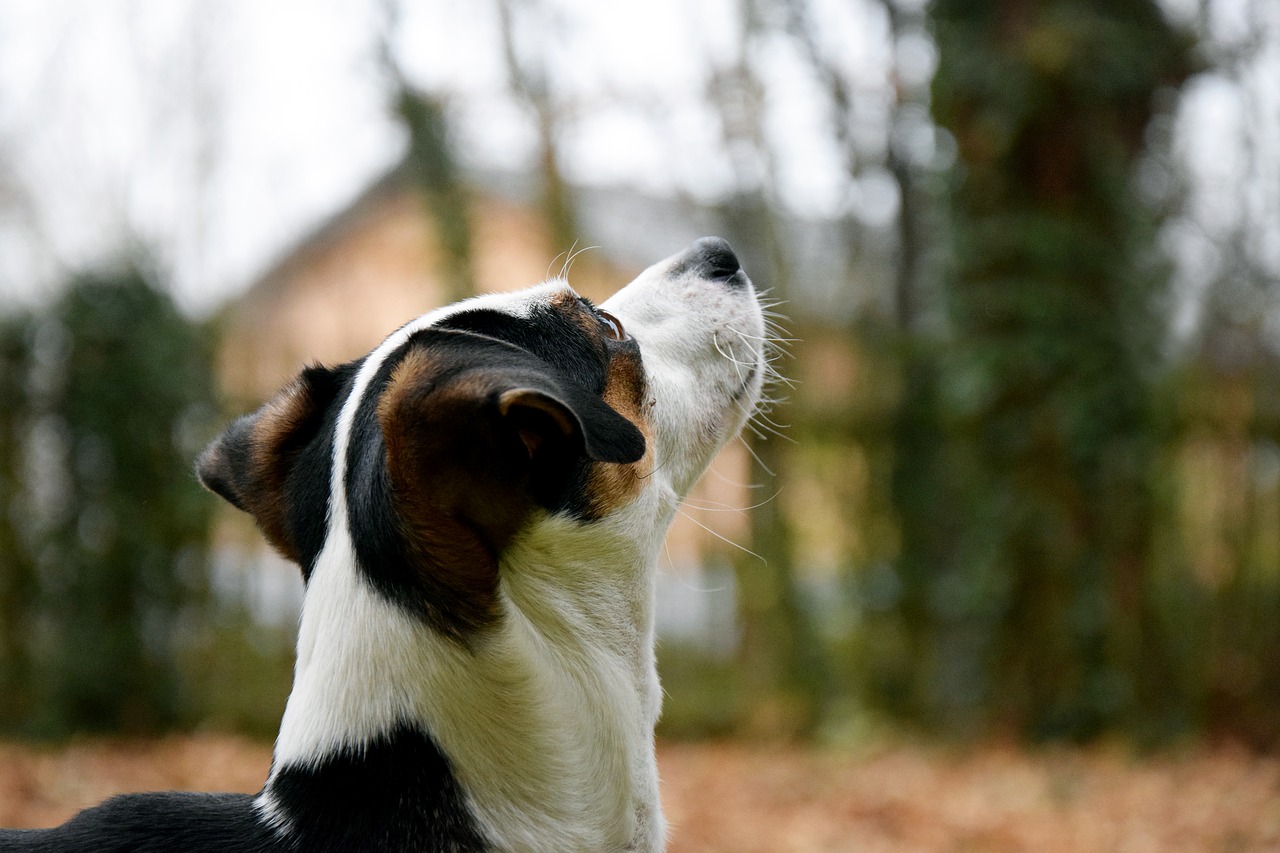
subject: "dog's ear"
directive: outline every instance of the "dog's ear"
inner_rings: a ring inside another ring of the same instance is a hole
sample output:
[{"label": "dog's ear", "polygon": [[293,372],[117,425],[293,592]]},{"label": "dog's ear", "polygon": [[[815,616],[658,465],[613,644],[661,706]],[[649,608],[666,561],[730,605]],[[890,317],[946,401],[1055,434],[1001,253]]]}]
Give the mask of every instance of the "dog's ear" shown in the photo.
[{"label": "dog's ear", "polygon": [[[236,507],[252,515],[270,543],[289,559],[302,563],[305,549],[289,520],[291,505],[287,486],[295,475],[299,460],[321,430],[327,410],[337,395],[340,383],[337,373],[317,365],[308,368],[256,412],[237,419],[203,451],[196,461],[196,473],[201,484]],[[298,485],[306,500],[323,499],[328,489],[327,481]],[[316,471],[311,479],[324,480],[325,472]]]},{"label": "dog's ear", "polygon": [[568,442],[578,448],[592,461],[615,463],[631,463],[640,459],[645,451],[645,437],[633,424],[598,398],[584,394],[575,396],[573,405],[545,388],[522,386],[503,391],[497,398],[499,412],[524,443],[531,457],[535,457],[548,439]]}]

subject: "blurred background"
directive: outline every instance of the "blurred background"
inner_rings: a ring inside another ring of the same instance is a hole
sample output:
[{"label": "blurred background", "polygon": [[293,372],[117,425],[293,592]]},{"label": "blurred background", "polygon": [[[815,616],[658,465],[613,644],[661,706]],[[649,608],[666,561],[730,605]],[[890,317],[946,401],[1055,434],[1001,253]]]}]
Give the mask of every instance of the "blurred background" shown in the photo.
[{"label": "blurred background", "polygon": [[206,729],[272,736],[288,692],[301,580],[237,515],[197,488],[190,462],[222,423],[257,405],[307,363],[361,355],[407,318],[470,293],[522,287],[565,269],[581,292],[601,297],[704,233],[727,236],[785,318],[777,402],[728,450],[683,510],[662,563],[660,664],[668,694],[662,734],[853,746],[892,731],[948,741],[1183,743],[1228,741],[1266,752],[1280,743],[1280,5],[1268,0],[666,0],[602,4],[571,0],[0,0],[0,734],[23,738]]}]

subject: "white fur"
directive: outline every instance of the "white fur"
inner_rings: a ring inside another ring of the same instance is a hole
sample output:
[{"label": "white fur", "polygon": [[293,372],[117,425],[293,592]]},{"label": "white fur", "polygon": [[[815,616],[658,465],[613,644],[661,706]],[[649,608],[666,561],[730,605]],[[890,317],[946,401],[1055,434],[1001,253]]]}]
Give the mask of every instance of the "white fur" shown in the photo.
[{"label": "white fur", "polygon": [[[662,850],[665,840],[652,738],[662,698],[653,659],[653,577],[663,536],[679,502],[721,445],[739,429],[758,399],[763,365],[762,348],[744,342],[763,336],[761,313],[750,288],[730,289],[691,277],[672,277],[658,264],[605,303],[639,342],[649,383],[648,413],[653,467],[637,498],[596,524],[544,515],[530,524],[505,553],[500,572],[504,616],[476,647],[465,649],[375,593],[358,575],[347,517],[346,458],[356,410],[380,364],[414,333],[459,310],[482,306],[517,315],[567,285],[554,282],[519,293],[485,296],[424,315],[393,334],[367,358],[340,413],[335,440],[328,537],[310,578],[303,608],[294,683],[275,748],[275,767],[315,763],[342,746],[357,746],[400,722],[413,721],[429,733],[448,757],[487,838],[503,851]],[[268,793],[258,807],[281,822]]]}]

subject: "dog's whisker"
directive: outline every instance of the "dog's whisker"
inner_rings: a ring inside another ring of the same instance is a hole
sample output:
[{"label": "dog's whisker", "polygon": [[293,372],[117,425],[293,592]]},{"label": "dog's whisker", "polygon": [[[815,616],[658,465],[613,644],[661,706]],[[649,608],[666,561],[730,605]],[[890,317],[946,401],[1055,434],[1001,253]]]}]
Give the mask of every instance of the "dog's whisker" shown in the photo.
[{"label": "dog's whisker", "polygon": [[567,280],[568,276],[574,257],[574,251],[577,245],[576,238],[568,250],[564,253],[565,259],[562,265],[559,278]]},{"label": "dog's whisker", "polygon": [[752,490],[764,488],[766,484],[760,483],[741,483],[729,477],[712,466],[708,473],[730,486]]},{"label": "dog's whisker", "polygon": [[760,415],[756,411],[756,417],[752,419],[756,429],[761,429],[770,434],[788,441],[793,441],[788,435],[783,434],[782,430],[786,428],[773,423],[773,421]]},{"label": "dog's whisker", "polygon": [[777,499],[781,492],[780,488],[773,494],[759,502],[746,507],[733,507],[720,502],[704,501],[699,503],[713,505],[698,505],[691,499],[685,499],[685,505],[701,512],[714,512],[743,513],[757,509],[766,505]]},{"label": "dog's whisker", "polygon": [[646,473],[637,475],[637,478],[641,480],[645,480],[650,478],[664,468],[669,460],[664,460],[664,461],[653,467]]},{"label": "dog's whisker", "polygon": [[675,572],[675,563],[671,556],[669,542],[664,536],[662,548],[667,570],[674,575]]},{"label": "dog's whisker", "polygon": [[790,424],[779,424],[768,416],[768,409],[759,409],[755,414],[756,419],[773,428],[779,430],[784,430],[792,428]]},{"label": "dog's whisker", "polygon": [[798,444],[798,441],[792,437],[776,429],[772,428],[767,425],[758,425],[760,429],[769,434],[768,436],[763,436],[761,440],[768,440],[770,436],[774,437],[791,444]]},{"label": "dog's whisker", "polygon": [[565,267],[563,263],[561,266],[561,274],[557,275],[552,275],[552,270],[560,259],[568,256],[568,252],[562,251],[555,256],[548,264],[544,274],[545,278],[550,280],[565,279]]},{"label": "dog's whisker", "polygon": [[798,444],[797,440],[790,436],[774,428],[762,423],[757,423],[752,425],[752,432],[763,441],[768,441],[772,438],[776,438],[791,444]]},{"label": "dog's whisker", "polygon": [[[767,362],[761,365],[754,361],[744,361],[738,358],[731,353],[726,353],[716,338],[713,337],[713,343],[720,355],[732,363],[738,368],[743,368],[754,369],[758,366],[762,366],[767,370],[768,366]],[[740,382],[744,380],[740,369],[738,374]]]},{"label": "dog's whisker", "polygon": [[755,552],[721,534],[713,529],[697,520],[680,509],[676,510],[680,515],[706,532],[725,543],[767,564],[768,561],[763,557]]},{"label": "dog's whisker", "polygon": [[744,339],[763,341],[768,345],[775,341],[781,343],[789,343],[794,341],[782,327],[764,318],[758,333],[740,328],[734,327],[733,331]]},{"label": "dog's whisker", "polygon": [[568,253],[563,265],[560,277],[567,280],[570,272],[575,261],[583,254],[599,247],[594,245],[577,248],[577,241],[575,240]]},{"label": "dog's whisker", "polygon": [[764,472],[770,476],[776,477],[776,473],[764,462],[752,447],[750,443],[739,437],[739,439],[744,447]]},{"label": "dog's whisker", "polygon": [[757,335],[747,333],[739,329],[731,329],[741,340],[752,342],[761,343],[767,348],[782,350],[788,348],[789,344],[796,342],[800,339],[792,339],[769,334]]},{"label": "dog's whisker", "polygon": [[724,351],[719,340],[718,332],[713,332],[712,343],[719,354],[734,364],[738,377],[739,382],[745,381],[742,372],[742,367],[749,366],[740,361]]}]

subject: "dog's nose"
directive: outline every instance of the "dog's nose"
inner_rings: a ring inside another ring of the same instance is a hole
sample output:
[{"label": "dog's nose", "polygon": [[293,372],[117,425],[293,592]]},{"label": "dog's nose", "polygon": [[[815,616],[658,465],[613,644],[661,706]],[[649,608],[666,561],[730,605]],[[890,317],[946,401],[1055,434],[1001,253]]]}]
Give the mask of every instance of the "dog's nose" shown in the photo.
[{"label": "dog's nose", "polygon": [[719,237],[704,237],[694,242],[684,254],[681,264],[704,278],[732,284],[745,282],[745,276],[741,274],[741,266],[737,257],[727,240]]}]

